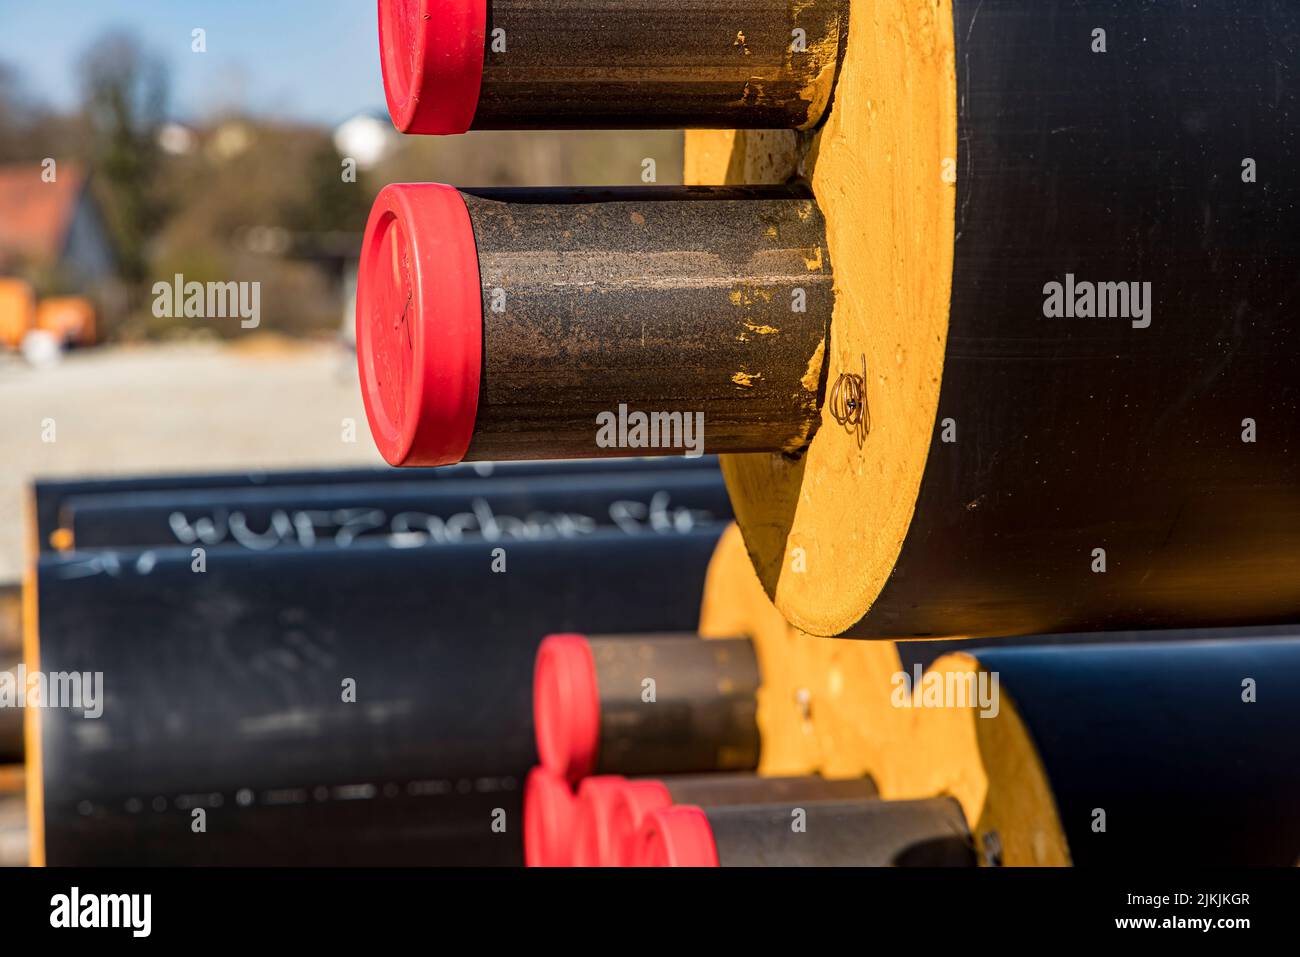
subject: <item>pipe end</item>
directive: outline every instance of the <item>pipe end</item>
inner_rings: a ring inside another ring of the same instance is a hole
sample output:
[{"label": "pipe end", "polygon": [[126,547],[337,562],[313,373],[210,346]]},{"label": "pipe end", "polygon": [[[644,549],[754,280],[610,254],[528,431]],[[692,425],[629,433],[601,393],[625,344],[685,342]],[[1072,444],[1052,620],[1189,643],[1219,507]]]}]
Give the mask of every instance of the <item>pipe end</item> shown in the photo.
[{"label": "pipe end", "polygon": [[391,465],[436,466],[460,462],[469,446],[477,413],[482,353],[482,306],[478,262],[471,221],[463,199],[453,187],[436,184],[394,184],[384,188],[374,202],[365,231],[358,273],[356,311],[356,340],[359,375],[368,422],[380,454]]},{"label": "pipe end", "polygon": [[626,779],[617,775],[601,775],[583,779],[577,791],[578,809],[573,854],[573,865],[579,867],[606,867],[618,865],[617,849],[612,839],[611,821],[614,808],[627,783]]},{"label": "pipe end", "polygon": [[577,634],[554,634],[546,637],[539,647],[534,668],[534,721],[538,752],[542,765],[575,785],[594,771],[599,743],[600,705],[595,663],[587,637]]},{"label": "pipe end", "polygon": [[676,805],[650,813],[642,830],[638,865],[646,867],[720,867],[715,839],[705,812],[700,807],[689,805]]},{"label": "pipe end", "polygon": [[566,781],[542,767],[534,767],[527,776],[524,792],[524,832],[525,864],[529,867],[559,867],[569,865],[576,820],[577,800]]},{"label": "pipe end", "polygon": [[484,61],[488,0],[378,0],[378,11],[381,66],[388,109],[395,126],[404,133],[429,134],[460,134],[469,130],[477,107]]},{"label": "pipe end", "polygon": [[642,778],[628,781],[616,799],[610,815],[610,838],[617,865],[627,867],[638,866],[638,838],[649,814],[672,805],[672,794],[661,780]]}]

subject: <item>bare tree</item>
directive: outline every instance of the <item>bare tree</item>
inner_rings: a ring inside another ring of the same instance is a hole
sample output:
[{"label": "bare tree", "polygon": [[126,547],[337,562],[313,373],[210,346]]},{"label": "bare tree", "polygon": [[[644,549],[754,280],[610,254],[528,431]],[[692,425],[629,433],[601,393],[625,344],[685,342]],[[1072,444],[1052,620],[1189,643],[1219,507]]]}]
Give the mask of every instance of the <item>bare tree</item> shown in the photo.
[{"label": "bare tree", "polygon": [[122,279],[134,285],[146,279],[148,243],[166,215],[158,182],[162,156],[157,142],[159,129],[165,121],[169,95],[169,79],[164,63],[127,33],[111,32],[94,41],[81,58],[83,106],[91,130],[90,155],[99,180],[100,192],[115,240]]}]

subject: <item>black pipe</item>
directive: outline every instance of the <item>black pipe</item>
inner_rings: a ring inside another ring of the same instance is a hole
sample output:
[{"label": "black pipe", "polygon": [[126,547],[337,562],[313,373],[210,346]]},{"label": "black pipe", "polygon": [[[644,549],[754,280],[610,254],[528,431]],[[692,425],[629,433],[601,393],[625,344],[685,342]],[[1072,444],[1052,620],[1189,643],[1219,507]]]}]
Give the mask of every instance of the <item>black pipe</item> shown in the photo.
[{"label": "black pipe", "polygon": [[[42,557],[38,567],[41,670],[103,673],[103,715],[95,720],[66,709],[41,709],[46,861],[51,864],[517,864],[522,862],[522,783],[536,761],[531,716],[531,665],[539,637],[549,627],[631,630],[693,627],[716,530],[633,538],[605,531],[577,540],[511,543],[496,557],[491,543],[397,550],[375,542],[259,554],[228,547],[207,550],[204,572],[195,572],[189,549],[159,549],[146,567],[135,550]],[[206,810],[207,833],[192,834],[193,810]],[[504,810],[505,834],[493,831],[495,808]],[[355,679],[355,704],[344,700],[345,679]]]},{"label": "black pipe", "polygon": [[637,635],[614,639],[573,634],[550,635],[539,648],[535,670],[534,703],[539,755],[544,766],[573,782],[591,774],[635,775],[753,770],[758,765],[760,743],[756,719],[756,697],[760,681],[755,651],[749,639],[701,639],[694,635]]},{"label": "black pipe", "polygon": [[1052,5],[955,0],[957,139],[956,224],[947,343],[935,425],[909,530],[887,583],[850,635],[862,637],[974,636],[1294,622],[1300,605],[1300,261],[1300,101],[1300,4],[1248,2],[1144,4],[1111,0]]},{"label": "black pipe", "polygon": [[1166,866],[1294,866],[1300,859],[1300,764],[1295,758],[1300,732],[1300,640],[1239,640],[1026,648],[986,648],[970,651],[984,669],[996,673],[1041,758],[1073,864],[1135,867],[1157,861]]},{"label": "black pipe", "polygon": [[379,11],[381,58],[389,110],[398,129],[413,133],[462,133],[469,129],[536,129],[811,128],[825,117],[848,32],[849,0],[792,3],[787,0],[475,0],[450,7],[384,0]]},{"label": "black pipe", "polygon": [[717,468],[716,458],[695,459],[592,460],[588,461],[480,463],[453,468],[397,469],[391,467],[336,469],[257,471],[121,477],[115,478],[41,479],[33,483],[38,546],[41,551],[54,550],[67,539],[58,531],[71,523],[70,503],[77,498],[146,493],[211,492],[216,499],[228,491],[271,489],[420,482],[450,482],[493,479],[518,479],[588,474],[640,473]]},{"label": "black pipe", "polygon": [[388,186],[376,199],[364,240],[357,297],[358,359],[368,418],[381,453],[391,464],[436,465],[471,459],[567,458],[761,451],[798,452],[808,443],[819,421],[823,348],[834,300],[822,215],[801,187],[635,188],[593,190],[501,190],[462,192],[434,184]]},{"label": "black pipe", "polygon": [[[996,642],[999,648],[1167,642],[1171,643],[1232,640],[1300,638],[1300,625],[1290,624],[1235,628],[1159,629],[1132,631],[1069,633],[999,637]],[[903,669],[911,673],[916,666],[927,668],[938,658],[953,652],[973,653],[988,648],[988,638],[898,641],[896,645]]]},{"label": "black pipe", "polygon": [[728,521],[732,513],[720,473],[710,468],[656,473],[596,473],[534,478],[369,484],[132,493],[78,497],[67,500],[60,512],[70,547],[80,550],[114,547],[233,544],[259,551],[324,544],[347,545],[376,537],[404,547],[480,540],[494,542],[578,537],[606,527],[633,535],[671,533]]}]

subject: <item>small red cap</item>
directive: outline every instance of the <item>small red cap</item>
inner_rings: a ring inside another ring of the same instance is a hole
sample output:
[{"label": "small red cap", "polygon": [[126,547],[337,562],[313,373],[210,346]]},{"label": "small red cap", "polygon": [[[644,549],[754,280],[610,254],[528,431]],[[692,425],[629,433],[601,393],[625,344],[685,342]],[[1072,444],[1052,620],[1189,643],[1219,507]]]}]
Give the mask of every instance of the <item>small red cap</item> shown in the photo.
[{"label": "small red cap", "polygon": [[542,765],[575,784],[594,771],[599,742],[600,720],[600,704],[594,659],[586,636],[576,634],[555,634],[546,637],[539,647],[534,666],[533,708],[537,748]]},{"label": "small red cap", "polygon": [[393,184],[382,189],[375,201],[365,230],[359,266],[356,309],[357,358],[363,399],[372,435],[383,458],[392,465],[434,466],[460,462],[470,444],[477,412],[483,337],[481,291],[476,247],[468,211],[460,194],[452,187],[436,184]]},{"label": "small red cap", "polygon": [[615,800],[610,819],[609,828],[617,866],[637,866],[637,841],[646,818],[651,812],[671,806],[672,800],[669,790],[661,781],[650,779],[640,779],[627,782]]},{"label": "small red cap", "polygon": [[389,112],[396,127],[403,132],[425,134],[458,134],[468,131],[477,107],[483,68],[487,19],[487,0],[379,0],[379,38],[383,79]]},{"label": "small red cap", "polygon": [[577,800],[566,781],[544,768],[536,766],[527,776],[524,794],[524,830],[525,864],[530,867],[560,867],[569,865],[577,812]]},{"label": "small red cap", "polygon": [[584,778],[578,789],[578,810],[572,864],[577,867],[617,866],[616,849],[611,839],[610,822],[614,806],[626,783],[623,777],[614,774]]},{"label": "small red cap", "polygon": [[689,805],[676,805],[649,813],[642,831],[639,846],[638,865],[648,867],[720,867],[715,840],[706,815],[700,807]]}]

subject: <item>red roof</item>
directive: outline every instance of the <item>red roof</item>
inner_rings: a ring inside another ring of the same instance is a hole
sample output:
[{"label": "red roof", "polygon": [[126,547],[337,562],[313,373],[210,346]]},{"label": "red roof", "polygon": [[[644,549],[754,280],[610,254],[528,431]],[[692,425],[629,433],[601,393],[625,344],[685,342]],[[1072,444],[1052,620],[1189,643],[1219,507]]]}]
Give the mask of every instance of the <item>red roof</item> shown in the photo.
[{"label": "red roof", "polygon": [[61,161],[57,168],[57,178],[52,183],[42,180],[42,164],[31,164],[0,166],[0,259],[19,258],[42,260],[57,260],[62,252],[67,231],[86,180],[85,172],[79,164]]}]

